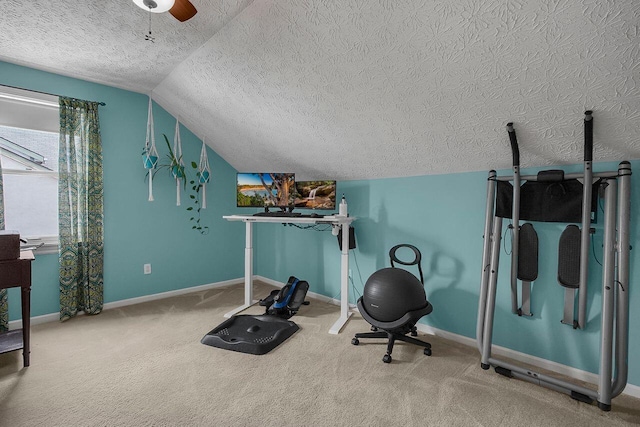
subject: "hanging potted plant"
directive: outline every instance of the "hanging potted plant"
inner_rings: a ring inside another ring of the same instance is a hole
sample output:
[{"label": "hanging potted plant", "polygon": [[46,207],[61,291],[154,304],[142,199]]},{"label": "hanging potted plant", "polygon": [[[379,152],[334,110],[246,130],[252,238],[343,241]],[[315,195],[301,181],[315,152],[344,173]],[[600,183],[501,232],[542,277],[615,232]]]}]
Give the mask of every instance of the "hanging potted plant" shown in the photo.
[{"label": "hanging potted plant", "polygon": [[[177,156],[170,144],[166,135],[164,133],[163,135],[169,152],[166,156],[166,163],[158,162],[154,174],[163,169],[167,169],[172,177],[175,179],[181,179],[185,177],[185,167],[182,161],[182,155]],[[186,190],[186,179],[183,184]]]},{"label": "hanging potted plant", "polygon": [[154,201],[153,192],[153,184],[152,186],[154,171],[158,163],[158,155],[155,144],[154,128],[153,124],[152,101],[150,96],[149,98],[147,130],[145,143],[142,152],[143,167],[148,171],[147,175],[149,182],[149,194],[148,201]]},{"label": "hanging potted plant", "polygon": [[[210,180],[211,176],[211,172],[209,164],[208,157],[206,149],[205,139],[203,137],[203,142],[201,152],[199,164],[197,167],[197,173],[198,183],[202,191],[202,208],[206,209],[207,206],[206,201],[206,185]],[[196,163],[192,162],[192,167],[196,168],[195,164]]]},{"label": "hanging potted plant", "polygon": [[142,153],[143,165],[145,169],[152,169],[156,167],[158,160],[158,156],[153,154],[148,150],[147,150],[145,146]]}]

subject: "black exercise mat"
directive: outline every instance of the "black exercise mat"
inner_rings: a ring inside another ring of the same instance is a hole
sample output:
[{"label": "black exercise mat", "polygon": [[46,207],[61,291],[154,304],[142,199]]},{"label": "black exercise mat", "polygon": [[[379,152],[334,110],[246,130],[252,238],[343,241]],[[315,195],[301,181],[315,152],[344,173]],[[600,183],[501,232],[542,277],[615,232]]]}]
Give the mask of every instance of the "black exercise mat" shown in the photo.
[{"label": "black exercise mat", "polygon": [[267,353],[283,342],[299,329],[298,325],[291,321],[268,315],[238,315],[230,318],[216,327],[202,338],[201,343],[214,347],[245,353],[260,355]]}]

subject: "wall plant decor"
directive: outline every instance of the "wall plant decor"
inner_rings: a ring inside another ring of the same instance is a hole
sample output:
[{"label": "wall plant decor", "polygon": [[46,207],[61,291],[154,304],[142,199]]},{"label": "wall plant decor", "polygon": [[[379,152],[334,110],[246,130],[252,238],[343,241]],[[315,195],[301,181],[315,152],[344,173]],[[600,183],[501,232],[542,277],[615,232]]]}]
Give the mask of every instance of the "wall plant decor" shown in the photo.
[{"label": "wall plant decor", "polygon": [[187,190],[187,181],[191,189],[188,193],[190,204],[186,209],[192,214],[190,220],[193,224],[191,228],[198,231],[202,234],[208,234],[209,227],[201,224],[201,209],[205,208],[204,203],[200,200],[205,198],[205,186],[210,178],[210,171],[205,151],[205,157],[204,162],[201,155],[200,165],[193,161],[189,162],[195,178],[191,179],[184,164],[180,146],[178,144],[179,152],[171,145],[165,133],[163,135],[168,152],[163,162],[156,159],[154,167],[150,168],[146,178],[152,179],[155,174],[161,170],[167,169],[172,178],[176,179],[177,191],[177,201],[176,205],[180,207],[181,189]]},{"label": "wall plant decor", "polygon": [[182,150],[179,127],[179,119],[176,119],[176,123],[173,146],[173,151],[170,146],[170,163],[169,167],[171,174],[176,181],[176,206],[181,206],[181,200],[180,181],[184,178],[184,184],[186,188],[185,169],[182,157]]},{"label": "wall plant decor", "polygon": [[154,127],[151,96],[149,98],[147,132],[145,143],[142,152],[143,165],[147,172],[144,178],[149,180],[149,201],[154,201],[153,192],[153,179],[158,170],[167,169],[176,183],[176,206],[181,206],[181,187],[187,191],[187,181],[190,186],[189,199],[191,203],[186,209],[191,215],[192,229],[196,230],[203,234],[208,234],[209,227],[201,224],[201,209],[206,208],[206,185],[210,180],[211,173],[206,150],[206,145],[204,139],[198,165],[192,161],[191,166],[195,175],[194,180],[188,177],[183,158],[180,134],[180,121],[176,119],[173,147],[170,143],[166,134],[163,135],[168,151],[164,161],[159,161],[159,156],[155,144]]},{"label": "wall plant decor", "polygon": [[147,130],[145,144],[142,153],[142,159],[144,168],[148,170],[147,176],[149,183],[149,201],[154,201],[153,192],[153,181],[154,169],[156,168],[158,161],[158,155],[155,144],[154,128],[152,108],[152,101],[151,96],[149,96],[148,115]]},{"label": "wall plant decor", "polygon": [[206,209],[206,185],[210,180],[211,172],[209,164],[205,141],[203,137],[203,141],[198,169],[198,182],[202,187],[202,209]]}]

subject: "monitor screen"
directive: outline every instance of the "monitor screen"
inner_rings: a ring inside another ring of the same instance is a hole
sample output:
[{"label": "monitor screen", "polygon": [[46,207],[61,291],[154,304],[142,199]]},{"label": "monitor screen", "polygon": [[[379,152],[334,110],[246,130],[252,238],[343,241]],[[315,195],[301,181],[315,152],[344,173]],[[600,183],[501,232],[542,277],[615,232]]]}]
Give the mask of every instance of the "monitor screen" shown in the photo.
[{"label": "monitor screen", "polygon": [[237,207],[278,207],[285,208],[293,206],[295,194],[295,175],[292,173],[237,173]]},{"label": "monitor screen", "polygon": [[293,205],[297,208],[317,209],[330,210],[335,210],[336,206],[336,181],[300,181],[296,183],[296,197]]}]

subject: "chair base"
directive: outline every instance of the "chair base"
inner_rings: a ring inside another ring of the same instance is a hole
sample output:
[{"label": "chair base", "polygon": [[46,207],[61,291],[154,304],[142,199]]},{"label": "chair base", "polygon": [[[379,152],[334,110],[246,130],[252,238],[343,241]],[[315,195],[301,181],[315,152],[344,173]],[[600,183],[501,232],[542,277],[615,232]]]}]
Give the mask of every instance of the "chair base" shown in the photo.
[{"label": "chair base", "polygon": [[[391,354],[396,340],[402,341],[419,346],[424,347],[423,353],[428,356],[431,356],[432,352],[430,343],[408,336],[405,334],[397,332],[381,331],[377,331],[373,332],[356,333],[352,341],[352,345],[358,345],[361,338],[388,338],[387,351],[382,361],[389,364],[392,360]],[[410,330],[412,334],[416,333],[415,327]]]}]

